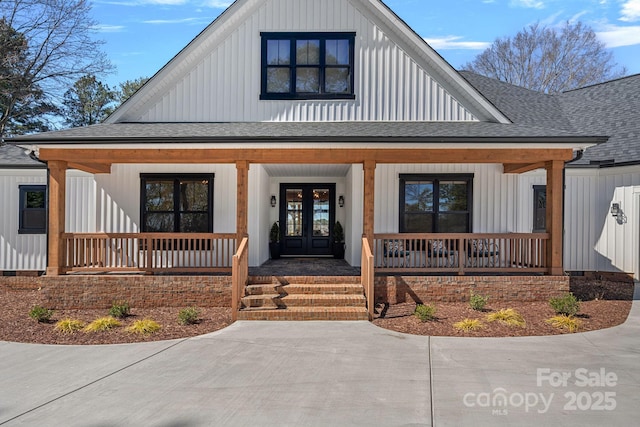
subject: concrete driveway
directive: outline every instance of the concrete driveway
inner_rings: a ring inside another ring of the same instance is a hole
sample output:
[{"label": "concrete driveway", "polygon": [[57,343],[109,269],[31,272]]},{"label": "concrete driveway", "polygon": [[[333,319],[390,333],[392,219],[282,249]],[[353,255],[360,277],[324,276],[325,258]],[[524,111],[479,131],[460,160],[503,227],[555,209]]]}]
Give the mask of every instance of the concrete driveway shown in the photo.
[{"label": "concrete driveway", "polygon": [[638,285],[631,315],[624,325],[607,330],[562,336],[519,338],[455,338],[411,336],[380,329],[367,322],[238,322],[219,332],[189,339],[149,343],[102,346],[52,346],[0,342],[0,425],[97,426],[358,426],[519,426],[558,425],[569,426],[637,426],[640,402],[640,289]]}]

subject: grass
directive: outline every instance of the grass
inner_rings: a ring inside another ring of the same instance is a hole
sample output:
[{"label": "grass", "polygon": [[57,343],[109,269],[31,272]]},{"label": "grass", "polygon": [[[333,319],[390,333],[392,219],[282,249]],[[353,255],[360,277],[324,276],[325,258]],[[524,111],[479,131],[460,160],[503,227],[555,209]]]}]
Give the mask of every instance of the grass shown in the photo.
[{"label": "grass", "polygon": [[85,327],[85,323],[76,319],[66,318],[61,320],[56,323],[54,329],[59,332],[71,334],[83,329]]},{"label": "grass", "polygon": [[131,333],[146,334],[151,334],[156,332],[161,329],[161,325],[155,321],[150,319],[144,319],[142,320],[137,320],[130,326],[125,329],[126,331]]},{"label": "grass", "polygon": [[436,307],[432,305],[418,304],[415,309],[414,314],[418,318],[423,322],[430,321],[435,319]]},{"label": "grass", "polygon": [[577,332],[582,326],[582,322],[572,316],[562,315],[558,315],[546,320],[545,322],[557,328],[566,330],[571,333]]},{"label": "grass", "polygon": [[453,327],[457,330],[465,332],[469,332],[476,331],[484,327],[483,323],[478,319],[465,319],[455,323],[454,322]]},{"label": "grass", "polygon": [[524,328],[526,325],[524,318],[516,311],[512,309],[504,309],[487,315],[487,321],[490,322],[498,321],[509,326],[516,327],[520,327]]},{"label": "grass", "polygon": [[117,327],[121,326],[121,322],[115,318],[111,316],[106,317],[98,318],[87,325],[84,329],[85,332],[98,332],[107,331]]}]

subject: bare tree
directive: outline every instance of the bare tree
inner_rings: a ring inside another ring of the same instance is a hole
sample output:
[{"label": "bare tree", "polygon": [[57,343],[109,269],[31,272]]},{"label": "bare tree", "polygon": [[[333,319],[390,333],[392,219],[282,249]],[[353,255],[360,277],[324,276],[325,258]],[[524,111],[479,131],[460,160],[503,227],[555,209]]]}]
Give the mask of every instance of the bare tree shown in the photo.
[{"label": "bare tree", "polygon": [[[23,57],[19,64],[14,64],[12,71],[14,84],[3,89],[6,98],[3,102],[3,111],[0,120],[0,138],[8,134],[25,132],[24,128],[7,127],[16,113],[16,106],[35,100],[32,93],[39,93],[38,101],[40,105],[32,106],[52,105],[60,100],[65,90],[76,80],[84,75],[91,74],[97,75],[110,71],[113,67],[100,48],[102,42],[92,39],[92,31],[96,24],[90,16],[90,3],[86,0],[0,0],[0,11],[5,26],[24,39]],[[33,114],[44,112],[39,108],[32,108]],[[0,76],[1,82],[4,76]]]},{"label": "bare tree", "polygon": [[472,62],[466,64],[461,68],[516,85],[547,93],[556,93],[620,77],[626,74],[626,68],[618,68],[611,51],[607,50],[605,45],[598,40],[593,30],[580,22],[574,24],[567,22],[560,28],[546,27],[537,23],[525,28],[513,37],[499,38],[486,50],[477,56]]}]

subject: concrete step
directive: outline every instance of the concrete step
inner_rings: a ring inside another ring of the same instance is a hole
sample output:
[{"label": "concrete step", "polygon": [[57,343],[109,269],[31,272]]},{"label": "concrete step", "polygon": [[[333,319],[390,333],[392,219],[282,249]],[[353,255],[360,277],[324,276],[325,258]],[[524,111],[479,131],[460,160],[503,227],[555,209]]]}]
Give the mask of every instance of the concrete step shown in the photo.
[{"label": "concrete step", "polygon": [[305,321],[320,320],[347,321],[368,320],[368,314],[366,308],[362,307],[290,307],[285,309],[244,309],[238,312],[238,320],[245,320],[284,321]]}]

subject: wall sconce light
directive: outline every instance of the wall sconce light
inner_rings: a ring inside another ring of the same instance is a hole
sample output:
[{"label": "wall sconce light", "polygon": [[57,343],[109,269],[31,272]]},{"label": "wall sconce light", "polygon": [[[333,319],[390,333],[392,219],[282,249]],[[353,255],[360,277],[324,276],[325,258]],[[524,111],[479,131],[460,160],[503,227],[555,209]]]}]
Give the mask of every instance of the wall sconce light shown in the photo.
[{"label": "wall sconce light", "polygon": [[611,213],[613,217],[617,217],[619,216],[621,212],[620,205],[619,203],[613,203],[611,207]]},{"label": "wall sconce light", "polygon": [[338,199],[338,203],[340,208],[344,207],[345,201],[344,196],[342,195],[340,195]]},{"label": "wall sconce light", "polygon": [[272,207],[276,207],[277,201],[276,196],[274,195],[272,195],[270,200],[271,206]]}]

